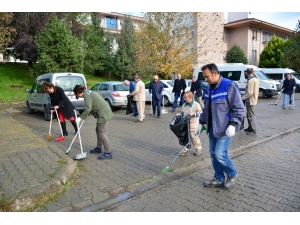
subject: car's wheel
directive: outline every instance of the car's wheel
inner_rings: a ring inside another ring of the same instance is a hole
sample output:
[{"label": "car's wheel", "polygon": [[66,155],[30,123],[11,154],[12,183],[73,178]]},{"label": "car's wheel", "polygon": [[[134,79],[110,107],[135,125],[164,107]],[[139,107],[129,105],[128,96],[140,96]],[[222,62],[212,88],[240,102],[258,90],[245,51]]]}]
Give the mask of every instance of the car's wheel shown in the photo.
[{"label": "car's wheel", "polygon": [[50,106],[49,108],[46,104],[44,107],[44,117],[46,121],[50,121]]},{"label": "car's wheel", "polygon": [[27,108],[27,113],[32,114],[34,113],[34,111],[30,106],[29,102],[27,100],[26,104]]},{"label": "car's wheel", "polygon": [[259,93],[258,98],[260,98],[261,99],[266,97],[266,93],[265,92],[263,89],[259,89]]},{"label": "car's wheel", "polygon": [[165,106],[169,106],[170,104],[169,98],[167,96],[163,95],[162,97],[163,97],[162,101],[162,105]]},{"label": "car's wheel", "polygon": [[105,99],[105,100],[111,109],[112,111],[113,109],[113,107],[109,99]]}]

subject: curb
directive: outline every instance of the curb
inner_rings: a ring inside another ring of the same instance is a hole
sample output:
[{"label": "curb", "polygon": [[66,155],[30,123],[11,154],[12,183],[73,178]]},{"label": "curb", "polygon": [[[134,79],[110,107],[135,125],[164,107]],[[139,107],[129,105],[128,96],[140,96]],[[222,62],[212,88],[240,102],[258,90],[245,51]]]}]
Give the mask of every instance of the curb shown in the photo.
[{"label": "curb", "polygon": [[[168,172],[170,173],[154,175],[152,179],[142,181],[138,184],[133,184],[128,186],[124,188],[120,188],[116,190],[112,191],[111,196],[105,200],[88,206],[81,209],[81,212],[89,212],[104,211],[108,208],[114,206],[120,205],[122,202],[143,194],[150,190],[153,190],[167,184],[175,181],[185,176],[190,176],[200,170],[203,170],[212,167],[211,163],[211,159],[208,157],[196,163],[183,167],[173,170],[172,169]],[[256,141],[250,143],[250,144],[233,149],[230,151],[229,155],[231,158],[235,158],[239,156],[244,154],[244,152],[251,148],[263,143],[267,142],[279,137],[283,136],[300,129],[300,125],[289,129],[284,132],[280,132],[269,137]]]},{"label": "curb", "polygon": [[23,194],[22,194],[12,201],[12,206],[16,211],[24,211],[29,207],[37,203],[37,202],[41,197],[46,196],[57,193],[59,191],[61,191],[61,189],[66,183],[66,182],[71,180],[74,178],[74,174],[76,169],[76,163],[71,159],[67,157],[54,145],[50,143],[51,144],[48,144],[49,149],[50,149],[56,152],[61,158],[66,160],[67,161],[66,165],[62,167],[60,171],[56,174],[54,178],[39,186],[35,187],[31,189],[27,192]]}]

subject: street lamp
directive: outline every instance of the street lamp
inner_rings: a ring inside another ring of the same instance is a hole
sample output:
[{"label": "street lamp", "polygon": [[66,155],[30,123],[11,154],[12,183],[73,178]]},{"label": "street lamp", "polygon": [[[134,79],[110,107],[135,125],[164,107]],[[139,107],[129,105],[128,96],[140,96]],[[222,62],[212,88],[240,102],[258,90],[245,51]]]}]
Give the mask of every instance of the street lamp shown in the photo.
[{"label": "street lamp", "polygon": [[254,65],[254,43],[253,42],[255,38],[255,36],[252,36],[252,65]]}]

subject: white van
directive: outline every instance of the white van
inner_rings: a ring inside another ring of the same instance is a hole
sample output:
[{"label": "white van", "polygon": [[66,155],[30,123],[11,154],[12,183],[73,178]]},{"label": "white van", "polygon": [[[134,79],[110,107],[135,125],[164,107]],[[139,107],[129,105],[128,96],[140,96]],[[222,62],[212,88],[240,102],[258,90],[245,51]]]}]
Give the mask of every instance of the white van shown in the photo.
[{"label": "white van", "polygon": [[286,73],[290,73],[295,80],[297,85],[296,88],[295,92],[300,92],[300,76],[299,78],[300,74],[291,69],[285,68],[262,68],[261,70],[270,78],[275,80],[283,84],[284,78],[285,80],[285,75]]},{"label": "white van", "polygon": [[61,87],[64,91],[66,95],[74,105],[75,109],[81,112],[85,109],[85,104],[83,98],[76,99],[76,97],[73,92],[75,85],[81,85],[87,88],[86,80],[84,75],[79,73],[63,72],[59,73],[50,73],[41,75],[36,78],[33,84],[31,89],[24,90],[28,93],[26,103],[28,113],[34,113],[35,110],[44,112],[45,120],[50,120],[50,110],[51,102],[50,97],[48,93],[42,93],[42,87],[44,82],[49,82],[57,86]]},{"label": "white van", "polygon": [[[259,92],[259,98],[271,97],[280,93],[280,83],[274,80],[272,80],[267,77],[261,72],[259,68],[253,65],[246,65],[242,63],[230,63],[226,64],[216,64],[218,68],[220,75],[225,78],[229,79],[236,82],[240,88],[241,94],[245,94],[247,81],[247,77],[246,72],[247,68],[253,68],[254,70],[254,75],[258,78],[260,83]],[[197,76],[199,80],[205,81],[203,80],[205,80],[202,74],[201,68],[203,65],[202,66],[198,66],[194,68],[193,75]]]}]

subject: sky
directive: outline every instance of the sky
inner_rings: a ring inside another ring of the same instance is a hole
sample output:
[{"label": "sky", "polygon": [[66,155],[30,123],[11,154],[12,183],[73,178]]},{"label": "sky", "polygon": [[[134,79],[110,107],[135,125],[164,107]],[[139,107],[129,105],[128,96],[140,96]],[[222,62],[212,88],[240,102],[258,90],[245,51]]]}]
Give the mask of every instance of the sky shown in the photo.
[{"label": "sky", "polygon": [[[293,9],[298,8],[295,4],[293,0],[285,0],[281,3],[278,4],[274,2],[271,5],[269,0],[253,0],[249,1],[233,0],[210,0],[210,2],[190,0],[177,1],[171,0],[152,0],[148,1],[134,0],[124,0],[102,1],[86,0],[82,1],[66,0],[59,0],[43,1],[43,4],[36,4],[35,0],[20,1],[18,0],[12,0],[8,1],[4,1],[1,5],[0,11],[5,12],[56,12],[93,12],[97,11],[106,12],[130,12],[139,16],[140,12],[208,12],[252,12],[249,16],[257,19],[284,27],[289,29],[294,30],[298,21],[300,18],[300,12],[293,11]],[[266,11],[268,12],[260,12],[260,10]]]}]

